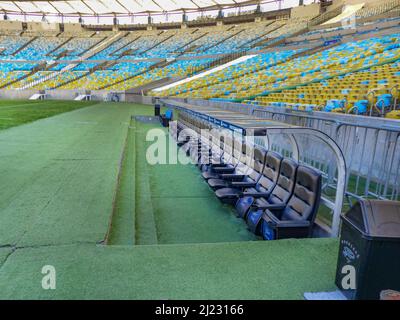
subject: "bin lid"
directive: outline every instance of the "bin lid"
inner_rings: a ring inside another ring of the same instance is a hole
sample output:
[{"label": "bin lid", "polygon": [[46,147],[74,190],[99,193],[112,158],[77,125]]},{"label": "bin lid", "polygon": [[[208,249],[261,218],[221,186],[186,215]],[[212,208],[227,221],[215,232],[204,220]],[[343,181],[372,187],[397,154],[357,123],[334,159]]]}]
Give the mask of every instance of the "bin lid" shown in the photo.
[{"label": "bin lid", "polygon": [[373,238],[396,239],[400,240],[400,202],[396,201],[374,200],[361,200],[356,204],[346,213],[341,217],[357,229],[366,237]]}]

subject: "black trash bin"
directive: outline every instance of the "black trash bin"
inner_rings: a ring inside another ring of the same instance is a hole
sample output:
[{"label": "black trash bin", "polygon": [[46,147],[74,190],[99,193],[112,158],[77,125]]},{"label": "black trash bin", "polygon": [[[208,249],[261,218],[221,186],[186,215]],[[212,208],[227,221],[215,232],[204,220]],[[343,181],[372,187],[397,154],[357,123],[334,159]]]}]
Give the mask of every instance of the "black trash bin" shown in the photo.
[{"label": "black trash bin", "polygon": [[335,281],[336,285],[348,299],[379,299],[381,291],[389,289],[400,291],[400,202],[393,201],[363,200],[355,204],[346,214],[342,215],[342,222],[339,254]]},{"label": "black trash bin", "polygon": [[159,103],[156,103],[154,106],[154,116],[160,116],[160,110],[161,108]]}]

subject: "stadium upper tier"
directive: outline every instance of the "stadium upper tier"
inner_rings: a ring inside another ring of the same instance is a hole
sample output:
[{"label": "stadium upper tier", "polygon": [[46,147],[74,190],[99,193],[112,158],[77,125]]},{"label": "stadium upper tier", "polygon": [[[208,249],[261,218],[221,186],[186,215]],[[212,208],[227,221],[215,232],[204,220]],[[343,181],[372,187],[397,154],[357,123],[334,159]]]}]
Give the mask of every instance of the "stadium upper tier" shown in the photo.
[{"label": "stadium upper tier", "polygon": [[[110,43],[102,50],[91,55],[88,59],[95,60],[109,60],[155,58],[170,58],[181,56],[227,54],[239,51],[262,48],[266,43],[257,45],[258,41],[280,39],[306,28],[307,24],[305,20],[265,21],[257,23],[246,23],[238,25],[226,25],[210,27],[173,30],[157,30],[126,32],[121,32],[119,37]],[[100,32],[96,33],[89,32],[74,38],[71,34],[47,35],[32,35],[28,36],[4,35],[0,38],[0,60],[40,60],[44,61],[55,60],[79,60],[86,53],[109,38],[109,34]]]}]

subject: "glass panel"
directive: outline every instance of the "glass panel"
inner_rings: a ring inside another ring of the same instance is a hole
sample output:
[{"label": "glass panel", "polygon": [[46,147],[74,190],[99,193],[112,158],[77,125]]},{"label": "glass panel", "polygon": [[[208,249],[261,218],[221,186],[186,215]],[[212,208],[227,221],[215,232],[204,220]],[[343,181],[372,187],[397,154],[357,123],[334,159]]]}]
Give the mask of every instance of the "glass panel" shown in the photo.
[{"label": "glass panel", "polygon": [[162,7],[161,9],[156,3],[151,0],[134,0],[146,10],[143,11],[155,11],[157,12],[162,11]]},{"label": "glass panel", "polygon": [[[188,0],[170,0],[176,2],[179,7],[185,9],[196,9],[198,8],[192,1]],[[163,0],[154,0],[157,2],[163,2]]]},{"label": "glass panel", "polygon": [[116,1],[114,0],[97,0],[99,1],[105,6],[107,7],[109,12],[114,13],[129,13],[123,6]]},{"label": "glass panel", "polygon": [[30,2],[17,2],[18,6],[20,7],[23,12],[32,12],[30,13],[36,12],[40,12],[40,10],[34,5]]},{"label": "glass panel", "polygon": [[[221,5],[228,4],[234,4],[234,1],[230,0],[213,0],[218,4],[223,4]],[[239,2],[241,1],[237,1],[235,2]],[[244,0],[247,1],[249,0]]]},{"label": "glass panel", "polygon": [[58,13],[56,9],[48,2],[42,1],[35,1],[34,4],[42,11],[46,13]]},{"label": "glass panel", "polygon": [[104,14],[111,13],[110,9],[103,5],[104,4],[99,1],[95,0],[85,0],[84,3],[88,6],[97,14]]},{"label": "glass panel", "polygon": [[154,0],[155,3],[163,10],[168,11],[172,11],[177,10],[181,8],[181,4],[180,1],[178,2],[171,0]]},{"label": "glass panel", "polygon": [[90,9],[81,1],[67,1],[69,5],[70,5],[77,11],[75,12],[86,14],[94,14],[94,12]]},{"label": "glass panel", "polygon": [[0,3],[0,7],[5,10],[8,11],[13,11],[20,12],[21,10],[11,2],[7,1],[1,1]]},{"label": "glass panel", "polygon": [[61,13],[65,14],[74,13],[77,11],[69,5],[64,1],[52,1],[51,4],[58,9]]},{"label": "glass panel", "polygon": [[212,0],[193,0],[193,2],[197,4],[200,7],[208,7],[216,5],[216,2]]},{"label": "glass panel", "polygon": [[130,10],[131,13],[135,13],[147,11],[144,8],[134,1],[130,0],[119,0],[120,3],[129,10]]}]

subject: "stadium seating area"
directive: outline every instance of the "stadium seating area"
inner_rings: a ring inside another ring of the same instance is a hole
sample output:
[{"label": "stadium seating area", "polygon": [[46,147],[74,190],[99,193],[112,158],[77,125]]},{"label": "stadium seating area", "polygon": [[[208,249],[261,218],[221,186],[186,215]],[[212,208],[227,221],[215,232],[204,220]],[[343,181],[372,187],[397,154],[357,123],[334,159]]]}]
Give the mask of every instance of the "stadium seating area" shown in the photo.
[{"label": "stadium seating area", "polygon": [[[329,26],[325,28],[310,29],[307,24],[314,16],[298,18],[263,20],[256,22],[176,29],[156,30],[121,31],[117,33],[109,31],[86,31],[78,36],[68,32],[55,33],[47,32],[42,34],[29,31],[19,34],[1,32],[0,45],[0,60],[4,60],[1,69],[2,76],[1,87],[5,89],[25,89],[44,90],[55,89],[76,90],[80,89],[121,91],[146,85],[158,80],[170,78],[181,79],[245,55],[250,57],[220,70],[162,91],[149,91],[151,96],[211,99],[242,102],[264,106],[270,105],[308,111],[315,110],[366,114],[371,111],[384,113],[381,107],[393,109],[398,97],[397,61],[400,57],[399,27],[382,27],[382,31],[368,28],[369,20],[363,25],[363,19],[379,15],[379,23],[398,20],[393,14],[400,6],[399,1],[391,0],[376,4],[368,3],[356,12],[357,27],[366,27],[359,32],[348,34],[344,26]],[[391,13],[386,20],[381,16],[386,13]]]},{"label": "stadium seating area", "polygon": [[29,37],[12,36],[14,35],[10,36],[2,37],[0,41],[0,48],[5,50],[1,51],[1,56],[2,60],[12,59],[13,54],[14,54],[22,47],[30,41],[32,39]]},{"label": "stadium seating area", "polygon": [[[294,59],[287,59],[296,53],[301,55],[301,51],[284,51],[273,53],[270,62],[271,54],[261,54],[240,64],[235,65],[227,69],[161,92],[152,92],[156,95],[213,99],[221,99],[229,101],[243,101],[250,97],[255,97],[255,103],[262,105],[271,105],[311,111],[315,109],[327,111],[353,112],[365,115],[367,111],[364,101],[370,99],[369,105],[374,105],[380,100],[382,95],[386,95],[385,105],[387,109],[397,97],[387,96],[394,94],[392,88],[398,84],[396,71],[398,63],[394,62],[400,58],[400,49],[399,34],[391,34],[382,37],[344,43],[311,55],[305,54]],[[372,90],[376,94],[368,99],[367,94]]]},{"label": "stadium seating area", "polygon": [[89,49],[94,46],[105,38],[90,38],[86,37],[84,38],[78,37],[74,37],[69,41],[64,43],[64,45],[56,50],[51,54],[54,56],[58,56],[64,52],[67,54],[60,58],[60,60],[70,60],[79,59],[80,56]]},{"label": "stadium seating area", "polygon": [[32,41],[23,49],[13,57],[17,60],[40,60],[44,59],[46,55],[55,49],[63,43],[63,39],[56,37],[50,37],[40,36],[32,39]]},{"label": "stadium seating area", "polygon": [[[394,90],[400,83],[400,66],[399,61],[391,64],[387,64],[370,68],[366,70],[347,74],[342,76],[335,77],[330,79],[289,90],[284,90],[278,93],[273,93],[264,97],[260,97],[256,99],[261,105],[268,104],[283,106],[289,106],[294,109],[305,110],[321,107],[325,111],[342,112],[362,114],[367,114],[369,102],[375,104],[385,98],[385,102],[380,102],[379,107],[390,107],[392,96],[396,94]],[[373,93],[368,97],[369,92]]]},{"label": "stadium seating area", "polygon": [[174,87],[166,91],[158,92],[154,92],[154,95],[165,96],[191,97],[196,98],[206,98],[206,99],[228,94],[235,90],[237,84],[244,80],[247,81],[254,75],[262,72],[272,66],[275,66],[284,61],[288,60],[288,58],[296,53],[295,49],[288,51],[284,51],[263,53],[238,64],[233,65],[227,68],[196,80],[187,83],[177,87]]},{"label": "stadium seating area", "polygon": [[400,2],[397,0],[390,0],[388,1],[380,2],[369,4],[363,7],[363,8],[356,12],[356,17],[359,18],[365,18],[373,16],[376,16],[395,9],[399,7],[400,6]]}]

